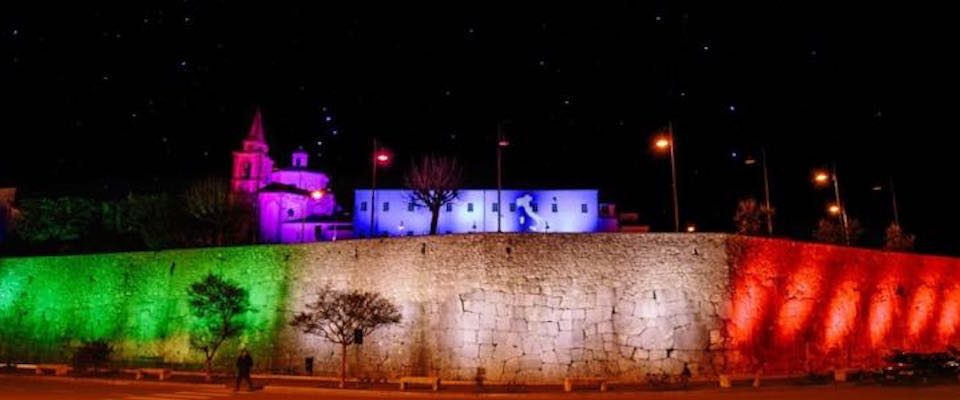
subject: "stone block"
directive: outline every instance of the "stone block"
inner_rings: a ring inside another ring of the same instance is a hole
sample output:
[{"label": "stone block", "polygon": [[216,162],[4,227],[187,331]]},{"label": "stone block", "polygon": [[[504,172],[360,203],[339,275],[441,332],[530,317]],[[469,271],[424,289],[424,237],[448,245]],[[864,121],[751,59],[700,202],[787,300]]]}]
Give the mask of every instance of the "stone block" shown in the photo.
[{"label": "stone block", "polygon": [[497,314],[497,304],[489,303],[483,303],[479,311],[482,315],[487,316],[496,316]]},{"label": "stone block", "polygon": [[510,320],[510,331],[517,332],[528,332],[529,330],[528,325],[526,320],[514,318]]},{"label": "stone block", "polygon": [[475,344],[466,344],[460,348],[459,352],[459,356],[466,359],[471,361],[475,361],[478,357],[479,353],[479,345]]},{"label": "stone block", "polygon": [[511,331],[512,329],[511,321],[513,321],[508,317],[496,317],[495,329],[498,331]]},{"label": "stone block", "polygon": [[596,305],[599,307],[612,307],[615,303],[615,296],[613,288],[607,287],[598,287],[596,295]]},{"label": "stone block", "polygon": [[472,330],[465,329],[460,331],[461,336],[463,345],[469,344],[473,344],[477,343],[477,330]]},{"label": "stone block", "polygon": [[481,359],[489,359],[493,358],[496,347],[496,345],[490,344],[479,344],[478,357]]},{"label": "stone block", "polygon": [[483,329],[478,332],[478,343],[485,344],[491,344],[495,343],[494,336],[494,331],[490,330]]},{"label": "stone block", "polygon": [[482,329],[491,329],[489,330],[497,329],[497,317],[493,315],[489,314],[481,314],[479,318],[479,327]]},{"label": "stone block", "polygon": [[635,317],[646,318],[655,318],[659,315],[658,304],[655,300],[649,299],[641,299],[636,302],[633,314]]},{"label": "stone block", "polygon": [[499,317],[507,317],[511,315],[512,307],[512,306],[505,304],[497,304],[496,307],[496,315]]},{"label": "stone block", "polygon": [[601,334],[609,333],[613,333],[614,332],[613,323],[612,321],[602,321],[597,324],[597,332]]},{"label": "stone block", "polygon": [[468,312],[461,314],[459,328],[462,329],[476,330],[480,328],[479,319],[479,314]]}]

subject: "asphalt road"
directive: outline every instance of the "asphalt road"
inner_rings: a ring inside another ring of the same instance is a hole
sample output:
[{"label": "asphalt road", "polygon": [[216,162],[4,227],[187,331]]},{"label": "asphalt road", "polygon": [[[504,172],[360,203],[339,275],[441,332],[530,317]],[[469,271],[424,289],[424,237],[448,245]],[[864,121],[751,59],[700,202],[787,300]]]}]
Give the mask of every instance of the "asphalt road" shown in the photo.
[{"label": "asphalt road", "polygon": [[[153,385],[113,385],[101,383],[76,382],[0,377],[0,400],[162,400],[273,399],[293,400],[320,399],[374,399],[393,398],[416,399],[470,399],[478,396],[465,393],[443,393],[436,395],[426,392],[387,393],[377,392],[327,390],[319,392],[291,391],[272,389],[249,392],[237,392],[224,388]],[[795,399],[842,400],[960,399],[960,385],[950,385],[914,387],[868,386],[848,386],[836,388],[831,386],[805,387],[788,387],[738,388],[731,390],[718,389],[664,392],[600,393],[593,392],[561,393],[498,394],[478,397],[493,399],[525,399],[530,400],[567,398],[582,399],[722,399],[791,400]]]}]

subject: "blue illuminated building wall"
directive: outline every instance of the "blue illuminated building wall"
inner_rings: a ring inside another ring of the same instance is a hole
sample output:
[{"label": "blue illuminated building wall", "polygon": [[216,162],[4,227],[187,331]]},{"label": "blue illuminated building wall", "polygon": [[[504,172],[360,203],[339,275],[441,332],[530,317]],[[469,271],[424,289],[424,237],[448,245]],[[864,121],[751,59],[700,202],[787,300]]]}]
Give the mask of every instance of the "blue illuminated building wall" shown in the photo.
[{"label": "blue illuminated building wall", "polygon": [[[501,232],[596,232],[609,225],[598,223],[598,190],[588,189],[584,190],[503,190],[500,195],[503,204]],[[380,236],[424,235],[429,233],[431,215],[428,209],[411,204],[410,190],[378,189],[372,205],[377,208],[374,217],[374,231]],[[440,211],[438,222],[438,233],[497,232],[497,191],[493,189],[462,190],[458,199]],[[371,195],[370,190],[355,190],[353,229],[356,235],[368,235],[370,231]]]}]

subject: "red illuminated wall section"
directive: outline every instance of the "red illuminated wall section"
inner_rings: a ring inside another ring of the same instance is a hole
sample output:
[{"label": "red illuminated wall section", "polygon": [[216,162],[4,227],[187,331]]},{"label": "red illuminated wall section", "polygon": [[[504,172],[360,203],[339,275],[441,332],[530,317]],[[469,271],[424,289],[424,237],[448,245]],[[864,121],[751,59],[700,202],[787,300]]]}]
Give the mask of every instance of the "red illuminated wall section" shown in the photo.
[{"label": "red illuminated wall section", "polygon": [[944,351],[949,344],[960,342],[960,260],[776,240],[732,237],[730,241],[732,303],[730,320],[727,327],[733,365],[753,369],[762,364],[765,371],[795,372],[828,370],[838,367],[866,367],[878,365],[884,355],[895,349],[914,351]]}]

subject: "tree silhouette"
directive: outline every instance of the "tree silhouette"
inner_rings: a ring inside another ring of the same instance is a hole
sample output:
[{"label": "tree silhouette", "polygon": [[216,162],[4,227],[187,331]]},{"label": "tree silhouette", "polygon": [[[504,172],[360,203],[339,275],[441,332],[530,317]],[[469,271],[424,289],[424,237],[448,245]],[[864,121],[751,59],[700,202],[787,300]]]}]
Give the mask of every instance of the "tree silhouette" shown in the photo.
[{"label": "tree silhouette", "polygon": [[914,247],[915,235],[904,232],[900,226],[895,223],[891,223],[891,225],[887,228],[885,233],[884,248],[888,250],[899,251],[912,251]]},{"label": "tree silhouette", "polygon": [[193,284],[187,290],[191,313],[195,320],[191,331],[190,346],[204,353],[206,365],[206,381],[212,380],[212,362],[217,351],[225,341],[240,335],[245,327],[245,323],[240,317],[249,310],[249,299],[248,292],[234,283],[212,274],[208,274],[204,279]]},{"label": "tree silhouette", "polygon": [[376,293],[357,291],[338,291],[327,286],[319,290],[316,301],[306,304],[307,311],[297,314],[290,324],[306,333],[316,335],[341,346],[340,388],[344,387],[346,379],[346,360],[347,346],[354,343],[357,331],[367,337],[379,327],[388,324],[398,323],[401,318],[398,308],[388,300]]},{"label": "tree silhouette", "polygon": [[[835,218],[821,218],[818,222],[818,226],[813,235],[814,239],[820,242],[838,244],[844,244],[844,238],[842,226]],[[848,218],[847,235],[849,239],[849,244],[855,244],[863,232],[858,220],[854,218]]]},{"label": "tree silhouette", "polygon": [[458,198],[459,194],[459,189],[462,183],[461,171],[455,158],[427,156],[422,158],[419,164],[414,164],[405,177],[406,185],[411,191],[410,201],[417,206],[426,207],[431,213],[430,235],[435,235],[437,231],[438,219],[441,208]]},{"label": "tree silhouette", "polygon": [[225,180],[213,177],[208,177],[192,184],[184,193],[184,209],[191,219],[194,226],[193,235],[199,240],[201,245],[211,245],[218,246],[243,242],[251,236],[247,233],[252,221],[252,210],[243,202],[234,200],[231,194],[229,183]]},{"label": "tree silhouette", "polygon": [[762,233],[764,228],[765,220],[768,214],[772,215],[774,211],[760,204],[754,198],[747,198],[739,201],[733,220],[735,224],[736,233],[746,235],[758,235]]}]

